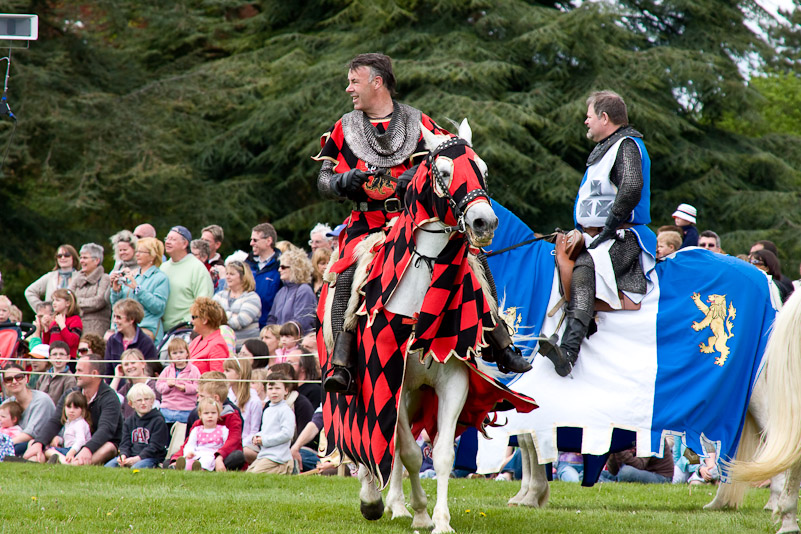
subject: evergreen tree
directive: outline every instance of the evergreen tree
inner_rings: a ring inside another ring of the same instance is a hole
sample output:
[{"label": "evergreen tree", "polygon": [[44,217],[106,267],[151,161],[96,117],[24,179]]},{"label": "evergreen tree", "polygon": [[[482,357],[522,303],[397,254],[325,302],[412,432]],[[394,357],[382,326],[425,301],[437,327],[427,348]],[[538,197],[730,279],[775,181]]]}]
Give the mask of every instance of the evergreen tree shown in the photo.
[{"label": "evergreen tree", "polygon": [[[490,166],[489,192],[539,231],[572,225],[572,205],[591,145],[584,136],[585,97],[595,89],[614,89],[628,101],[631,123],[643,133],[652,158],[652,215],[656,226],[667,223],[676,204],[689,201],[700,210],[699,224],[722,233],[727,250],[742,253],[756,238],[775,238],[785,260],[801,258],[793,231],[801,220],[798,133],[765,113],[764,101],[774,98],[774,111],[785,105],[767,84],[743,78],[747,65],[788,76],[800,47],[794,45],[799,23],[784,27],[773,24],[755,1],[642,0],[613,2],[398,0],[261,1],[244,3],[227,0],[195,2],[37,0],[5,2],[5,12],[32,12],[40,15],[40,37],[29,50],[13,52],[8,98],[20,119],[2,173],[0,193],[0,266],[16,298],[27,283],[49,266],[58,243],[103,242],[116,231],[148,220],[163,234],[174,223],[195,230],[214,222],[226,228],[226,250],[246,248],[250,227],[266,219],[276,224],[280,235],[300,243],[317,220],[338,224],[348,213],[347,205],[321,199],[316,189],[318,138],[351,106],[344,92],[347,60],[364,51],[382,51],[394,58],[400,100],[420,108],[444,126],[467,115],[472,124],[476,149]],[[0,122],[0,142],[9,142],[12,124]],[[755,23],[764,27],[769,40],[751,30]]]}]

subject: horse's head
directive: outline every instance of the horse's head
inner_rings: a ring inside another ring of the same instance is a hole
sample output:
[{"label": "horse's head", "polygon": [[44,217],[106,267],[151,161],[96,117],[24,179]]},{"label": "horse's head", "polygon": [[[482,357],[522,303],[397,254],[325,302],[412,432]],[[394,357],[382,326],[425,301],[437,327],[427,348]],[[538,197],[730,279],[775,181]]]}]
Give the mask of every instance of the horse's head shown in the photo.
[{"label": "horse's head", "polygon": [[488,246],[491,242],[498,224],[498,220],[490,205],[486,186],[487,164],[475,153],[471,145],[472,133],[466,119],[459,125],[459,137],[434,134],[424,127],[421,128],[429,154],[427,162],[431,178],[431,183],[434,193],[439,200],[434,202],[436,214],[444,223],[456,227],[460,232],[464,232],[473,246],[482,247]]}]

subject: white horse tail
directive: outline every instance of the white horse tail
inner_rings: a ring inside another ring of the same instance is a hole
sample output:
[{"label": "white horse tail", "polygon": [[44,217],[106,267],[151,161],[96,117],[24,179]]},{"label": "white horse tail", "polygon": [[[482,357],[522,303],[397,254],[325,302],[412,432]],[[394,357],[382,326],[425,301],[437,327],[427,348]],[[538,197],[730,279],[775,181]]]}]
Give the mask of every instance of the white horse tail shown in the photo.
[{"label": "white horse tail", "polygon": [[766,380],[767,400],[767,423],[764,430],[764,438],[757,450],[756,456],[753,461],[734,461],[732,476],[741,481],[763,481],[787,470],[801,460],[801,329],[801,291],[793,294],[778,314],[766,348],[766,363],[764,371]]},{"label": "white horse tail", "polygon": [[[744,480],[736,479],[730,476],[728,482],[720,484],[714,500],[710,507],[714,509],[727,508],[738,509],[742,504],[746,493],[750,485]],[[759,426],[750,412],[747,412],[741,437],[735,458],[735,465],[752,460],[760,444],[760,431]]]}]

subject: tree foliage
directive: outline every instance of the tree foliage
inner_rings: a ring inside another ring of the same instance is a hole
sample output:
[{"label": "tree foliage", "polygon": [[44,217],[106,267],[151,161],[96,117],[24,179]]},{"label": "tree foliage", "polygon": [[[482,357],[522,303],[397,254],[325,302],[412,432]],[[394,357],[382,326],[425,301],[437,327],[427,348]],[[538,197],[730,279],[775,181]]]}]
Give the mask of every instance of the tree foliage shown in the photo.
[{"label": "tree foliage", "polygon": [[[755,239],[775,237],[786,259],[801,259],[801,248],[792,235],[801,221],[798,131],[781,107],[795,103],[771,82],[789,83],[799,48],[797,16],[788,26],[774,25],[755,1],[627,0],[603,2],[496,0],[312,0],[303,2],[215,0],[158,2],[151,0],[36,0],[4,2],[4,12],[32,12],[40,15],[40,37],[29,50],[13,52],[8,98],[19,120],[2,173],[0,192],[0,266],[15,295],[47,266],[58,242],[102,242],[117,230],[149,220],[162,232],[179,222],[197,232],[204,224],[219,223],[227,230],[226,250],[245,246],[251,225],[272,220],[281,236],[301,242],[316,220],[338,223],[347,215],[347,206],[320,199],[315,186],[319,138],[350,106],[344,92],[347,61],[357,53],[379,50],[394,57],[400,99],[423,110],[447,128],[447,119],[470,118],[477,150],[490,166],[490,193],[540,231],[572,225],[572,204],[591,143],[584,138],[585,99],[592,90],[610,88],[627,98],[632,124],[643,132],[652,158],[652,215],[656,225],[667,223],[676,204],[689,201],[699,208],[700,227],[718,230],[730,252],[741,252]],[[765,65],[786,78],[744,80],[744,65]],[[11,123],[0,123],[0,142],[9,142]],[[764,102],[773,102],[774,115],[766,114]],[[760,23],[770,39],[753,31]]]}]

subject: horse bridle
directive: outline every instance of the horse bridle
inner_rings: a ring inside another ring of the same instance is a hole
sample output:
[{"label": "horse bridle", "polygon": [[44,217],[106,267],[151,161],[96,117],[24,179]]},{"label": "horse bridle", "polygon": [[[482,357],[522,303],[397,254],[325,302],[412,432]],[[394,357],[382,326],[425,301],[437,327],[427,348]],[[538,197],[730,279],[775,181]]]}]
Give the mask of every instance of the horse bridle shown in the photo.
[{"label": "horse bridle", "polygon": [[465,234],[466,228],[464,209],[475,199],[483,197],[489,201],[490,197],[486,190],[480,188],[471,191],[457,204],[451,195],[448,188],[445,183],[441,173],[435,164],[435,160],[441,152],[453,147],[460,146],[472,146],[465,140],[458,137],[452,137],[442,143],[427,155],[427,163],[434,179],[442,192],[452,211],[454,216],[457,220],[457,225],[453,226],[445,226],[444,228],[436,230],[425,229],[418,227],[420,230],[431,233],[444,233],[448,234],[456,232]]}]

